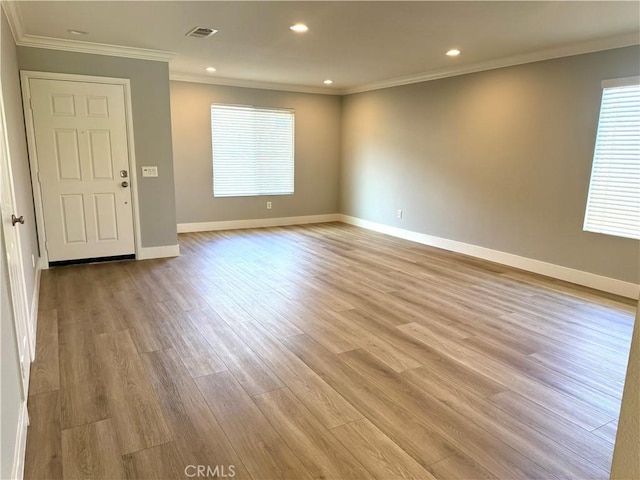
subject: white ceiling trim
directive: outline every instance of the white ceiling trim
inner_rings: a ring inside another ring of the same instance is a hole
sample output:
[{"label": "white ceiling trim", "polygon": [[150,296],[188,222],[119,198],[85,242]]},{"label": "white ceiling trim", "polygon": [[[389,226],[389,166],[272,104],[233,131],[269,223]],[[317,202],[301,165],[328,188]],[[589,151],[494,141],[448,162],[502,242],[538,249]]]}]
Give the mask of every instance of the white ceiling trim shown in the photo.
[{"label": "white ceiling trim", "polygon": [[[345,95],[422,82],[523,64],[629,46],[640,44],[640,36],[636,33],[623,35],[590,41],[513,56],[454,68],[442,69],[370,83],[346,89],[306,86],[224,78],[171,71],[170,80],[220,85],[308,93]],[[32,35],[25,33],[24,23],[16,2],[0,0],[7,17],[16,45],[76,52],[167,62],[177,55],[173,52],[97,43]]]},{"label": "white ceiling trim", "polygon": [[157,50],[139,48],[88,42],[24,34],[20,39],[16,40],[16,45],[31,47],[101,55],[157,61],[168,62],[177,55],[175,53]]},{"label": "white ceiling trim", "polygon": [[167,62],[175,57],[175,53],[158,50],[130,47],[73,40],[48,37],[26,34],[24,27],[24,23],[20,12],[16,2],[8,1],[2,1],[2,6],[6,14],[16,45],[23,46],[102,55],[157,61]]},{"label": "white ceiling trim", "polygon": [[15,41],[17,42],[20,38],[24,36],[24,25],[21,14],[17,6],[17,2],[1,1],[2,7],[5,12],[11,31]]},{"label": "white ceiling trim", "polygon": [[343,95],[343,91],[336,89],[285,84],[223,78],[170,71],[170,80],[187,82],[238,87],[284,91],[291,92],[336,95]]},{"label": "white ceiling trim", "polygon": [[346,95],[423,82],[517,65],[613,49],[636,45],[640,45],[640,36],[636,34],[626,34],[619,36],[579,43],[510,57],[472,64],[451,69],[442,69],[410,76],[401,77],[363,85],[349,89],[344,89],[313,87],[223,78],[170,71],[170,80],[219,85],[298,92],[340,95]]},{"label": "white ceiling trim", "polygon": [[640,36],[635,33],[618,36],[549,49],[541,50],[536,52],[462,66],[458,68],[437,70],[430,72],[372,83],[345,90],[339,93],[346,94],[352,94],[392,87],[417,83],[494,69],[559,58],[636,45],[640,44]]}]

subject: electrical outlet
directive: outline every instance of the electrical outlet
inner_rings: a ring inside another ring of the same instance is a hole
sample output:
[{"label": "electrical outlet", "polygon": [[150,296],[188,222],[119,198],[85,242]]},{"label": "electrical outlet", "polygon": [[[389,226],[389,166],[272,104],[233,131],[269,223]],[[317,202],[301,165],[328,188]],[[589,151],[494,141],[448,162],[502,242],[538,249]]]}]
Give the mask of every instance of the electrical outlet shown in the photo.
[{"label": "electrical outlet", "polygon": [[402,219],[403,217],[403,212],[400,208],[398,211],[397,209],[397,217],[398,219]]},{"label": "electrical outlet", "polygon": [[269,210],[272,209],[272,202],[270,201],[269,200],[266,204],[266,208]]},{"label": "electrical outlet", "polygon": [[158,177],[158,167],[156,166],[142,166],[142,176],[145,177]]}]

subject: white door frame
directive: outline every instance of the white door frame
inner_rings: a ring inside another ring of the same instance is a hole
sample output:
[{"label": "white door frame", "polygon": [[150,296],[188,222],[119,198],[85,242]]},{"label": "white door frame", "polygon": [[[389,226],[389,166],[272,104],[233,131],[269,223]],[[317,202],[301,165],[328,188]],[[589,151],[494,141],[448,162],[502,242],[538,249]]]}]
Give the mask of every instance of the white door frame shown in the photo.
[{"label": "white door frame", "polygon": [[22,93],[29,155],[31,170],[31,177],[33,188],[40,252],[44,268],[49,268],[49,260],[46,245],[46,232],[44,226],[44,210],[39,179],[39,168],[35,138],[35,130],[33,114],[31,107],[31,95],[29,79],[39,79],[102,84],[121,85],[124,92],[127,140],[129,159],[130,182],[132,197],[132,205],[135,252],[136,258],[139,258],[142,250],[141,241],[138,194],[137,187],[137,175],[131,98],[130,79],[105,77],[30,71],[21,71]]}]

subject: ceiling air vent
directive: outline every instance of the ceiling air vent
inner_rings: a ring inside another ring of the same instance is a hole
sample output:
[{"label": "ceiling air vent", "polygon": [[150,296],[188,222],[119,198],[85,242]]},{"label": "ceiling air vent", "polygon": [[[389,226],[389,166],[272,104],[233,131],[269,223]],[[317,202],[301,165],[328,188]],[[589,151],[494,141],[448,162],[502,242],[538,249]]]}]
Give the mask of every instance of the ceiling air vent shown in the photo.
[{"label": "ceiling air vent", "polygon": [[217,34],[217,30],[211,28],[205,27],[195,27],[187,33],[186,36],[189,36],[199,38],[207,38],[213,36],[216,32]]}]

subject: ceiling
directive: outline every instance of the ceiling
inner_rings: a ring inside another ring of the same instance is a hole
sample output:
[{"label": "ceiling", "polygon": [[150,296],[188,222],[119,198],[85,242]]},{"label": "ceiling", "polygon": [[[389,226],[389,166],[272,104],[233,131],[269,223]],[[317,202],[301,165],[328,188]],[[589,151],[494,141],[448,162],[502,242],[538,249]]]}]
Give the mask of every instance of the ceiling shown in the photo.
[{"label": "ceiling", "polygon": [[[291,89],[343,93],[562,56],[640,43],[640,2],[596,2],[569,1],[535,2],[425,2],[257,1],[138,1],[22,1],[13,3],[9,10],[14,33],[20,29],[18,43],[91,51],[93,47],[110,50],[102,44],[175,53],[169,64],[172,77],[215,83],[280,87]],[[196,25],[220,30],[209,39],[190,38],[184,35]],[[309,31],[302,34],[293,33],[288,26],[298,22],[308,24]],[[456,47],[463,53],[457,57],[447,57],[444,52]],[[86,35],[78,36],[67,33],[71,29],[86,31]],[[203,70],[212,65],[218,70],[211,75]],[[323,86],[324,79],[333,79],[333,86]]]}]

